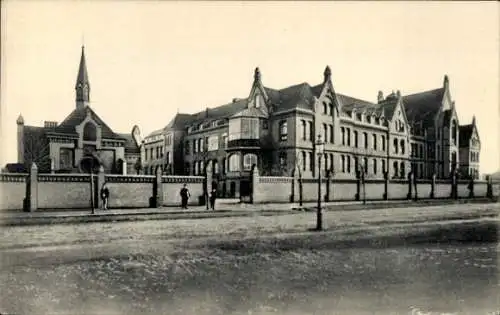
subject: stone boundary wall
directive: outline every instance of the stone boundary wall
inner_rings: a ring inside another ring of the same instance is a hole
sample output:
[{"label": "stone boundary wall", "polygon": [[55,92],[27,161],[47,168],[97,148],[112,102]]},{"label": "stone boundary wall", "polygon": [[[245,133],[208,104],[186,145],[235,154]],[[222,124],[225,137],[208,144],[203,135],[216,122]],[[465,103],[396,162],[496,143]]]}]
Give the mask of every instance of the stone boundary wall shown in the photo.
[{"label": "stone boundary wall", "polygon": [[[339,179],[329,176],[321,177],[321,201],[328,201],[395,200],[422,199],[452,199],[497,196],[500,191],[500,182],[497,187],[498,194],[492,194],[492,181],[471,180],[458,180],[454,178],[446,180],[426,179],[415,179],[411,173],[407,179],[390,179],[386,176],[382,179]],[[260,176],[255,166],[252,172],[252,195],[251,199],[253,203],[294,202],[314,202],[318,200],[318,178],[300,178],[300,176],[286,177],[278,177]]]},{"label": "stone boundary wall", "polygon": [[92,182],[90,174],[39,174],[35,163],[28,174],[12,174],[6,173],[0,174],[0,210],[36,211],[46,209],[91,209],[92,205],[97,209],[103,206],[99,192],[105,182],[110,192],[108,208],[142,208],[180,205],[180,198],[179,193],[182,186],[186,183],[191,193],[190,205],[198,205],[205,202],[206,177],[200,176],[162,176],[160,169],[157,175],[118,175],[104,174],[103,169],[92,175]]}]

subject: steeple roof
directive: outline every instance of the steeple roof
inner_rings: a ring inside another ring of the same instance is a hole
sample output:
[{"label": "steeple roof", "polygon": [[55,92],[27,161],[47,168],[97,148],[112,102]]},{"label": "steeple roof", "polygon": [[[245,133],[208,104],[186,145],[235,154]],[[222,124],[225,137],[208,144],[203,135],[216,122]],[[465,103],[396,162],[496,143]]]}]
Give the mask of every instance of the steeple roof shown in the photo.
[{"label": "steeple roof", "polygon": [[82,85],[86,85],[90,86],[89,82],[87,69],[86,65],[86,61],[84,49],[84,46],[82,46],[81,56],[77,78],[75,86],[75,89],[81,83]]}]

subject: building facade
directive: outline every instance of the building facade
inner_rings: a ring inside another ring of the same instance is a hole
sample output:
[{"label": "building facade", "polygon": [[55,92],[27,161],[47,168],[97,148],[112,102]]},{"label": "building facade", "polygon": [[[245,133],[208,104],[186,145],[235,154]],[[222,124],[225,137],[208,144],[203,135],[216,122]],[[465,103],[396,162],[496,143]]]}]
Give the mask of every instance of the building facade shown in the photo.
[{"label": "building facade", "polygon": [[46,120],[43,127],[25,125],[22,115],[17,119],[17,129],[18,165],[24,165],[24,170],[29,169],[32,163],[36,163],[40,173],[65,173],[86,172],[91,168],[98,169],[101,165],[106,173],[125,174],[135,172],[136,165],[140,162],[140,130],[135,125],[130,133],[115,133],[96,113],[90,106],[90,84],[87,69],[84,48],[82,47],[79,69],[75,87],[76,105],[72,112],[60,123]]},{"label": "building facade", "polygon": [[[197,175],[202,174],[208,161],[213,161],[214,180],[223,196],[236,196],[248,194],[250,187],[250,173],[253,165],[257,166],[262,175],[277,176],[289,176],[296,171],[304,178],[315,178],[319,171],[336,178],[353,179],[363,173],[365,178],[383,178],[385,173],[391,178],[408,178],[410,171],[416,178],[449,178],[455,170],[464,176],[472,175],[479,165],[480,140],[475,123],[469,135],[465,135],[467,126],[460,126],[455,105],[451,97],[449,80],[446,75],[441,87],[415,94],[403,95],[398,91],[385,96],[379,91],[375,102],[366,101],[335,92],[331,77],[331,70],[327,65],[321,83],[313,86],[303,83],[280,89],[275,89],[264,86],[260,69],[255,69],[253,83],[247,98],[235,99],[230,103],[190,115],[183,115],[182,121],[174,128],[165,128],[148,136],[144,149],[157,157],[156,165],[164,164],[169,159],[154,150],[153,146],[166,147],[165,136],[177,129],[179,135],[168,149],[171,155],[180,156],[173,173]],[[320,171],[316,147],[319,136],[324,145]],[[151,167],[156,161],[152,161],[145,167]],[[153,142],[159,134],[161,141]]]}]

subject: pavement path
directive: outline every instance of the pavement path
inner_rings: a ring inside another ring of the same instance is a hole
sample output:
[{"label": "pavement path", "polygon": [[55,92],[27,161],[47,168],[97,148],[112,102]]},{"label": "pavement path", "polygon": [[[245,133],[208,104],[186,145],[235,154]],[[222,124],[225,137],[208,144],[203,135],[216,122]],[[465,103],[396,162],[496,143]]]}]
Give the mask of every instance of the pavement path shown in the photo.
[{"label": "pavement path", "polygon": [[[316,218],[315,213],[298,212],[293,214],[285,213],[281,215],[269,216],[263,216],[256,213],[252,216],[224,217],[201,220],[186,219],[130,222],[104,222],[84,224],[76,224],[41,226],[9,226],[0,228],[0,251],[9,249],[52,246],[64,246],[74,244],[86,244],[91,245],[124,241],[180,239],[190,239],[202,237],[250,237],[273,233],[287,233],[301,231],[314,226]],[[350,226],[359,227],[370,225],[411,223],[442,220],[452,220],[474,218],[482,216],[497,217],[500,212],[500,203],[491,203],[489,204],[447,205],[423,207],[409,207],[362,210],[356,211],[329,211],[324,213],[324,220],[325,226],[331,229]]]}]

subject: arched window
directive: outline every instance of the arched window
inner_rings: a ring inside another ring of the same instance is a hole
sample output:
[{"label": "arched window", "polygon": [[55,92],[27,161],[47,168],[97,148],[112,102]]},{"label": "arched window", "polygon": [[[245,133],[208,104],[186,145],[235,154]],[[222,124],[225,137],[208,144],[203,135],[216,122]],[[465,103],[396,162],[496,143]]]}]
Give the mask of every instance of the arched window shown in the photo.
[{"label": "arched window", "polygon": [[398,140],[395,138],[393,142],[394,148],[394,153],[397,154],[398,154]]},{"label": "arched window", "polygon": [[393,163],[393,173],[394,173],[393,177],[398,177],[399,175],[398,167],[398,163],[399,162],[395,161]]},{"label": "arched window", "polygon": [[97,130],[96,126],[92,123],[91,122],[87,122],[84,127],[83,134],[83,140],[86,141],[96,141],[97,139]]},{"label": "arched window", "polygon": [[213,172],[214,174],[218,174],[219,172],[219,165],[217,160],[213,160]]},{"label": "arched window", "polygon": [[280,141],[286,141],[287,139],[288,132],[287,127],[287,121],[281,121],[279,125],[280,139]]},{"label": "arched window", "polygon": [[222,163],[222,174],[225,174],[227,171],[227,159],[225,158],[223,158]]},{"label": "arched window", "polygon": [[405,164],[406,163],[402,162],[400,164],[400,170],[401,178],[405,178]]},{"label": "arched window", "polygon": [[193,165],[193,175],[198,175],[198,173],[199,167],[198,162],[194,162]]},{"label": "arched window", "polygon": [[457,125],[456,120],[453,120],[452,123],[452,128],[451,132],[452,134],[451,133],[452,140],[454,145],[457,145]]},{"label": "arched window", "polygon": [[401,152],[401,154],[405,154],[405,142],[403,138],[400,142]]},{"label": "arched window", "polygon": [[240,169],[240,160],[241,162],[240,155],[238,154],[234,154],[229,157],[229,167],[228,167],[230,172],[239,171]]},{"label": "arched window", "polygon": [[328,110],[327,112],[328,106],[326,102],[323,102],[323,114],[326,115],[328,114]]}]

